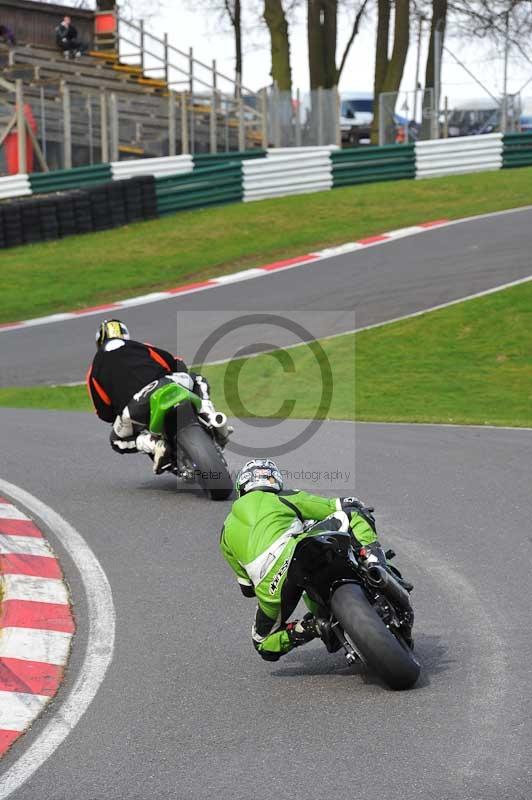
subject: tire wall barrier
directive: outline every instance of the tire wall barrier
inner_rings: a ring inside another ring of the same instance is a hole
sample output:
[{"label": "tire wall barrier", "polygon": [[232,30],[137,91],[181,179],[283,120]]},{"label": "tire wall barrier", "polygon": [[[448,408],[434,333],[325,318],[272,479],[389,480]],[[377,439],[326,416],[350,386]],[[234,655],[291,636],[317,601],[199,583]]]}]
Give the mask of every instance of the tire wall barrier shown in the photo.
[{"label": "tire wall barrier", "polygon": [[61,238],[72,235],[100,231],[125,225],[129,223],[157,217],[157,204],[155,188],[155,178],[151,176],[140,176],[134,178],[94,185],[84,189],[76,189],[27,199],[13,200],[0,203],[0,249]]},{"label": "tire wall barrier", "polygon": [[503,168],[511,168],[532,165],[532,134],[508,133],[503,138]]},{"label": "tire wall barrier", "polygon": [[416,152],[416,179],[449,175],[502,169],[503,161],[503,139],[500,133],[417,142],[415,146]]},{"label": "tire wall barrier", "polygon": [[354,185],[364,183],[413,178],[416,177],[416,154],[414,144],[406,145],[389,145],[375,148],[363,147],[334,151],[331,154],[333,181],[333,187]]}]

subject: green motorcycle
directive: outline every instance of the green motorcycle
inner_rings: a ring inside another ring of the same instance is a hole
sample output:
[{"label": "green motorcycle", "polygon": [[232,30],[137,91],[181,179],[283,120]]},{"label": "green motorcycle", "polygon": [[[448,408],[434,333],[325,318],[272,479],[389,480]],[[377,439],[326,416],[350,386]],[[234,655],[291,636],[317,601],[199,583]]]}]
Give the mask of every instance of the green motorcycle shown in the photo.
[{"label": "green motorcycle", "polygon": [[197,395],[177,383],[170,383],[154,391],[150,398],[150,424],[149,429],[152,434],[164,437],[171,450],[172,465],[168,470],[185,481],[199,484],[207,496],[213,500],[226,500],[232,495],[233,485],[223,453],[223,447],[227,438],[227,420],[224,414],[219,412],[209,416],[200,413],[201,401]]}]

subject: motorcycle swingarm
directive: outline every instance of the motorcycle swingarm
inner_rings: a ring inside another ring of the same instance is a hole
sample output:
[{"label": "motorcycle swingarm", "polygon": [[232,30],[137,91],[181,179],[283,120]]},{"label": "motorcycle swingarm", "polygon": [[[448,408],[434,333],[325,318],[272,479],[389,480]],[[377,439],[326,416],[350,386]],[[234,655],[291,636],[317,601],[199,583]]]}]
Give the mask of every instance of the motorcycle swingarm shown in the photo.
[{"label": "motorcycle swingarm", "polygon": [[339,622],[335,620],[331,624],[331,632],[332,630],[338,639],[345,652],[345,657],[348,664],[351,665],[363,660],[359,652],[355,648],[352,643],[347,640],[341,627]]}]

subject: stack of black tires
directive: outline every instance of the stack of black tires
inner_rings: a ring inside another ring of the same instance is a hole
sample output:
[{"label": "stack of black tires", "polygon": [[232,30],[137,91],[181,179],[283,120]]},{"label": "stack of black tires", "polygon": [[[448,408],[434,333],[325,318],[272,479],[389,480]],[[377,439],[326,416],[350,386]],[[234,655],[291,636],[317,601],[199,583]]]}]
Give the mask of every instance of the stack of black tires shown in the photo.
[{"label": "stack of black tires", "polygon": [[0,248],[7,248],[118,227],[131,223],[158,217],[154,177],[148,175],[96,185],[87,188],[0,202]]}]

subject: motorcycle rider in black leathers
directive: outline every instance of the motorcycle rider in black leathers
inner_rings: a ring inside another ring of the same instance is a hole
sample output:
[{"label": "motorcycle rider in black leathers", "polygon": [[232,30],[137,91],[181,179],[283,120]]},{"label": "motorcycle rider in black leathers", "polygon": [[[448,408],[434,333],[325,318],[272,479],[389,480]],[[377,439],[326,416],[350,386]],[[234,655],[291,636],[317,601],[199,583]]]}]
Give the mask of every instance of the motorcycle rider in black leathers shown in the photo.
[{"label": "motorcycle rider in black leathers", "polygon": [[[166,383],[175,382],[196,393],[202,400],[200,412],[207,420],[216,413],[210,398],[208,383],[202,376],[189,371],[184,361],[165,350],[130,339],[128,328],[121,320],[112,319],[101,322],[96,334],[97,352],[87,374],[87,386],[98,417],[104,421],[112,424],[110,443],[113,450],[120,453],[145,452],[153,458],[155,474],[159,474],[171,465],[170,454],[164,439],[149,432],[150,402],[151,394]],[[232,431],[230,427],[215,430],[219,441],[223,445]]]}]

